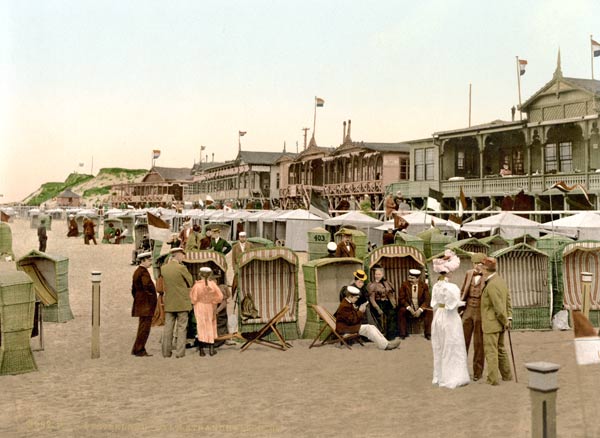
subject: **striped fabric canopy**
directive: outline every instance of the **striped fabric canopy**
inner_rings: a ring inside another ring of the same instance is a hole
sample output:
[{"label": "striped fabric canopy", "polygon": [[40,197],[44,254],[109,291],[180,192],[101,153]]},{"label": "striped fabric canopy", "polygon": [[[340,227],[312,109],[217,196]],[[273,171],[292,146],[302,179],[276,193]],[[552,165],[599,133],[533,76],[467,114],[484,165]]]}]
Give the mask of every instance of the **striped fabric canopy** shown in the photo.
[{"label": "striped fabric canopy", "polygon": [[260,318],[246,320],[247,324],[266,323],[280,311],[285,305],[289,306],[289,310],[283,318],[281,322],[297,322],[298,279],[297,275],[298,265],[298,257],[292,250],[282,247],[262,248],[252,249],[242,254],[239,259],[238,274],[239,297],[243,298],[246,294],[251,294]]},{"label": "striped fabric canopy", "polygon": [[548,255],[526,244],[521,243],[490,254],[497,259],[497,269],[499,274],[506,282],[510,290],[513,308],[546,307],[550,306],[551,282],[549,275],[549,259]]},{"label": "striped fabric canopy", "polygon": [[387,245],[377,248],[368,255],[366,259],[366,263],[369,269],[369,278],[373,279],[373,270],[376,265],[383,267],[385,271],[385,277],[393,286],[397,292],[401,285],[408,277],[408,270],[414,268],[423,270],[425,267],[425,256],[417,248],[395,244],[393,245]]},{"label": "striped fabric canopy", "polygon": [[591,288],[591,310],[600,310],[600,282],[598,281],[600,273],[600,242],[594,241],[588,241],[584,242],[576,242],[565,245],[562,255],[562,270],[564,294],[564,307],[570,310],[582,310],[582,284],[580,278],[580,272],[591,272],[593,276]]}]

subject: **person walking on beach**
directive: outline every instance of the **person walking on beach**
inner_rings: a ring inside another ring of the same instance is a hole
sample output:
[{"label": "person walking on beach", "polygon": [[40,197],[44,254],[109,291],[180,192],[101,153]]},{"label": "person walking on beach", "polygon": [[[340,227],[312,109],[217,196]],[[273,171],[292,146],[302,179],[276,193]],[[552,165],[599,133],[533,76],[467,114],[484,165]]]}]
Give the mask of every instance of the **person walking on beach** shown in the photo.
[{"label": "person walking on beach", "polygon": [[193,282],[193,277],[187,269],[182,263],[185,256],[185,252],[181,247],[170,249],[171,260],[161,267],[161,273],[163,277],[164,285],[164,296],[165,322],[162,339],[162,355],[166,358],[172,356],[173,342],[173,333],[176,325],[176,357],[180,358],[185,356],[186,335],[188,320],[188,314],[192,307],[189,292]]},{"label": "person walking on beach", "polygon": [[39,251],[42,252],[46,252],[47,240],[46,220],[47,219],[43,218],[40,220],[40,224],[37,229],[37,234],[39,242]]},{"label": "person walking on beach", "polygon": [[153,317],[157,303],[157,297],[154,283],[151,278],[148,270],[152,264],[152,256],[151,252],[139,253],[137,257],[139,264],[133,275],[132,286],[133,303],[132,312],[132,317],[138,317],[139,319],[137,334],[132,350],[131,354],[140,357],[153,356],[147,353],[145,346],[150,333]]},{"label": "person walking on beach", "polygon": [[466,303],[465,309],[462,317],[463,329],[467,354],[473,338],[473,380],[476,381],[482,377],[485,359],[483,343],[483,338],[481,312],[481,295],[483,290],[484,282],[481,270],[481,263],[486,255],[482,253],[475,253],[470,257],[474,267],[466,272],[464,282],[461,289],[461,300]]},{"label": "person walking on beach", "polygon": [[89,218],[87,216],[84,220],[83,224],[84,236],[84,243],[88,246],[91,239],[93,241],[96,246],[97,242],[95,236],[95,228],[94,230],[95,225],[93,221]]},{"label": "person walking on beach", "polygon": [[71,214],[70,216],[69,214],[69,223],[67,237],[78,237],[79,235],[78,226],[76,221],[74,217],[75,216]]},{"label": "person walking on beach", "polygon": [[512,308],[510,294],[507,284],[496,272],[497,262],[495,258],[485,257],[481,265],[485,283],[481,299],[481,310],[484,352],[488,368],[487,383],[491,385],[498,385],[500,375],[504,381],[512,381],[512,375],[509,358],[504,343],[504,333],[511,328],[512,316]]}]

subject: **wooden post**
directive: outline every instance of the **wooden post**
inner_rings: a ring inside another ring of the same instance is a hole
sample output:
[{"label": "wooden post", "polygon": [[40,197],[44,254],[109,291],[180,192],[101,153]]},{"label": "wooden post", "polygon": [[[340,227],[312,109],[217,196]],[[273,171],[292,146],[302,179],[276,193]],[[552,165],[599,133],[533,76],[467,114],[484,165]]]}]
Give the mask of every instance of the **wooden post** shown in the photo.
[{"label": "wooden post", "polygon": [[531,438],[556,438],[556,398],[558,387],[557,371],[560,367],[559,365],[547,362],[533,362],[524,364],[529,371],[529,383],[528,388],[530,389],[532,418],[531,425]]},{"label": "wooden post", "polygon": [[591,302],[591,284],[593,276],[593,273],[589,272],[580,272],[582,287],[582,312],[585,317],[589,319],[589,314]]},{"label": "wooden post", "polygon": [[92,271],[91,275],[92,281],[92,328],[91,351],[91,358],[95,359],[100,357],[100,295],[101,271]]}]

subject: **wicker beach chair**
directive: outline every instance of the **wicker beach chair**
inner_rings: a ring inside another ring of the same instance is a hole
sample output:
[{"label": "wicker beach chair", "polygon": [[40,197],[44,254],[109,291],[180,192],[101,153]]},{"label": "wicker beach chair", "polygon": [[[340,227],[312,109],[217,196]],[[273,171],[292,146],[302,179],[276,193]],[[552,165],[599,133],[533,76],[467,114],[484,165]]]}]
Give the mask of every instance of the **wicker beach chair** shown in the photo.
[{"label": "wicker beach chair", "polygon": [[[249,348],[252,344],[256,343],[284,351],[292,347],[285,339],[281,333],[277,328],[277,325],[284,316],[289,310],[288,306],[286,305],[257,332],[246,332],[241,334],[246,341],[242,346],[240,351],[242,352]],[[274,342],[265,338],[273,333],[278,340]]]},{"label": "wicker beach chair", "polygon": [[[336,331],[336,318],[322,306],[312,304],[311,306],[320,318],[326,323],[314,339],[309,348],[322,346],[328,344],[340,344],[346,346],[349,350],[351,347],[348,342],[350,341],[357,340],[362,346],[363,344],[358,333],[341,335]],[[330,333],[325,339],[321,340],[319,344],[314,345],[320,340],[322,333],[329,327]]]}]

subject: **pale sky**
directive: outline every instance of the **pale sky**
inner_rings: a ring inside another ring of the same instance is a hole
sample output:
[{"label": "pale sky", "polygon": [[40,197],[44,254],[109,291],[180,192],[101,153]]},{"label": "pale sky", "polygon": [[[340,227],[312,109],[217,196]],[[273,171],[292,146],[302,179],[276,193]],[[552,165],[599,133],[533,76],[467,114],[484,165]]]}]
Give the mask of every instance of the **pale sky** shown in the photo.
[{"label": "pale sky", "polygon": [[[20,201],[46,181],[64,181],[71,171],[91,172],[92,158],[94,175],[101,167],[150,168],[152,149],[163,151],[155,165],[170,167],[191,167],[198,158],[201,144],[217,162],[236,158],[238,130],[248,131],[242,139],[243,150],[281,151],[285,140],[289,152],[303,147],[302,127],[312,127],[314,96],[324,98],[325,105],[317,111],[316,141],[321,147],[341,144],[343,120],[351,119],[353,141],[397,142],[428,137],[434,132],[468,126],[468,88],[472,82],[472,125],[510,117],[510,107],[518,103],[515,56],[528,60],[527,73],[521,78],[522,102],[552,78],[560,46],[564,76],[591,79],[590,34],[600,41],[600,2],[596,0],[513,0],[497,2],[468,1],[340,0],[242,0],[238,1],[6,0],[0,2],[0,186],[1,202]],[[600,63],[596,57],[595,77],[600,79]]]}]

